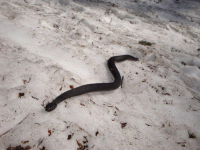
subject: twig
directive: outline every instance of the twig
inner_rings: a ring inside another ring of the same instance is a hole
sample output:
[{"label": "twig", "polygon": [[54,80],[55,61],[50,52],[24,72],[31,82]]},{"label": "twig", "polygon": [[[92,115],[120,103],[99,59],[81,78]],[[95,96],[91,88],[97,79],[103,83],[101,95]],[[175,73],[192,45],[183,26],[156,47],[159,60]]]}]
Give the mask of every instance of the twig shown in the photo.
[{"label": "twig", "polygon": [[[2,134],[0,136],[1,137],[8,133],[8,132],[14,128],[13,126],[12,128],[8,130]],[[21,124],[28,116],[29,115],[27,115],[24,119],[14,126]]]}]

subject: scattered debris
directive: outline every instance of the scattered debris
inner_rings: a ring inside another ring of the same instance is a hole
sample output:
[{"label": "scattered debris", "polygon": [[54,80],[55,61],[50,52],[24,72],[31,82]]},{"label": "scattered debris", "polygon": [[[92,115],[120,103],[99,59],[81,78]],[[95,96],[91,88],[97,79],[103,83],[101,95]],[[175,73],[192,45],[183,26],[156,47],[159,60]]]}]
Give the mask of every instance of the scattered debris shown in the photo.
[{"label": "scattered debris", "polygon": [[167,95],[170,96],[170,94],[168,93],[163,93],[163,95]]},{"label": "scattered debris", "polygon": [[30,150],[32,148],[30,146],[26,146],[25,148],[20,145],[19,146],[13,147],[11,147],[11,146],[6,149],[7,150]]},{"label": "scattered debris", "polygon": [[26,94],[23,93],[19,93],[18,96],[20,98]]},{"label": "scattered debris", "polygon": [[76,141],[79,147],[77,150],[84,150],[84,146],[79,142],[78,141],[77,139]]},{"label": "scattered debris", "polygon": [[[79,148],[76,149],[79,150],[83,150],[88,149],[88,144],[87,146],[88,141],[87,136],[83,136],[84,139],[81,144],[77,139],[76,141],[79,147]],[[83,143],[83,144],[82,145],[82,143]]]},{"label": "scattered debris", "polygon": [[51,130],[48,130],[48,136],[51,136]]},{"label": "scattered debris", "polygon": [[150,124],[144,123],[148,126],[152,126]]},{"label": "scattered debris", "polygon": [[93,104],[97,104],[92,100],[90,98],[90,100]]},{"label": "scattered debris", "polygon": [[43,146],[43,147],[39,149],[41,150],[46,150],[48,149]]},{"label": "scattered debris", "polygon": [[55,24],[54,23],[53,27],[59,29],[59,25]]},{"label": "scattered debris", "polygon": [[173,105],[173,100],[163,100],[164,103],[168,105]]},{"label": "scattered debris", "polygon": [[99,131],[98,131],[95,133],[96,137],[99,133]]},{"label": "scattered debris", "polygon": [[25,144],[29,142],[29,141],[28,139],[27,141],[23,141],[20,143]]},{"label": "scattered debris", "polygon": [[39,99],[33,96],[30,96],[34,99],[39,100]]},{"label": "scattered debris", "polygon": [[186,63],[182,61],[181,63],[182,65],[186,65]]},{"label": "scattered debris", "polygon": [[161,127],[163,128],[167,126],[168,124],[168,127],[171,127],[170,121],[169,123],[167,122],[164,123],[163,122]]},{"label": "scattered debris", "polygon": [[70,140],[74,134],[73,132],[72,134],[68,135],[68,138],[66,139]]},{"label": "scattered debris", "polygon": [[119,112],[119,110],[115,105],[115,107]]},{"label": "scattered debris", "polygon": [[25,84],[30,82],[31,78],[29,78],[28,82],[27,80],[23,80],[24,85]]},{"label": "scattered debris", "polygon": [[152,46],[152,43],[145,41],[141,40],[143,41],[139,41],[139,44],[146,46]]},{"label": "scattered debris", "polygon": [[59,90],[61,91],[62,90],[62,86]]},{"label": "scattered debris", "polygon": [[175,143],[179,144],[183,147],[187,146],[186,145],[186,142],[177,142]]},{"label": "scattered debris", "polygon": [[197,109],[193,108],[190,104],[189,109],[189,110],[192,109],[192,111],[197,111]]},{"label": "scattered debris", "polygon": [[66,139],[70,140],[72,136],[73,135],[68,135],[68,138]]},{"label": "scattered debris", "polygon": [[148,79],[144,79],[143,81],[142,79],[142,82],[146,82],[147,80]]},{"label": "scattered debris", "polygon": [[84,136],[85,141],[84,139],[83,143],[84,144],[88,143],[87,136]]},{"label": "scattered debris", "polygon": [[41,139],[40,137],[37,148],[41,145],[44,139],[45,138]]},{"label": "scattered debris", "polygon": [[189,137],[190,138],[196,139],[196,135],[190,131],[188,131]]},{"label": "scattered debris", "polygon": [[85,104],[81,103],[80,104],[80,105],[85,106]]},{"label": "scattered debris", "polygon": [[128,123],[121,123],[121,128],[123,129],[127,124]]}]

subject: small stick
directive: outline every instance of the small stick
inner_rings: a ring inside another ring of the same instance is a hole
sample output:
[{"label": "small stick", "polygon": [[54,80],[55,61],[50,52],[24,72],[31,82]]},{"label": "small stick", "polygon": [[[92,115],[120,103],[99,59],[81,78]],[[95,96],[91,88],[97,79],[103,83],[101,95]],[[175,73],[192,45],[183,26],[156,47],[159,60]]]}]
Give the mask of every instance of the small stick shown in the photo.
[{"label": "small stick", "polygon": [[28,114],[25,118],[13,127],[2,134],[0,136],[1,137],[5,135],[6,134],[16,126],[22,123],[28,116]]}]

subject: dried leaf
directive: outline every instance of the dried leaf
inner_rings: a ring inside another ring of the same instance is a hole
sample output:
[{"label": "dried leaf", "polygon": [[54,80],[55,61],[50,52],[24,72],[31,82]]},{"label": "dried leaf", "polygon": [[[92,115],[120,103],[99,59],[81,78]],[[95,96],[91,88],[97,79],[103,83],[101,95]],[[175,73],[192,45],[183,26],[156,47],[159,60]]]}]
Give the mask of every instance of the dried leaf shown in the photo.
[{"label": "dried leaf", "polygon": [[128,123],[126,123],[121,123],[122,130],[127,124]]},{"label": "dried leaf", "polygon": [[68,135],[68,138],[66,139],[70,140],[72,136],[73,135]]},{"label": "dried leaf", "polygon": [[76,140],[79,147],[77,150],[84,150],[84,146],[79,142]]},{"label": "dried leaf", "polygon": [[98,130],[95,134],[97,136],[99,134]]},{"label": "dried leaf", "polygon": [[196,135],[190,131],[188,131],[189,137],[190,138],[196,139]]},{"label": "dried leaf", "polygon": [[48,136],[51,136],[51,130],[48,130]]},{"label": "dried leaf", "polygon": [[26,94],[23,93],[19,93],[18,96],[20,98]]},{"label": "dried leaf", "polygon": [[145,79],[141,82],[146,82],[148,80],[146,79]]},{"label": "dried leaf", "polygon": [[30,141],[26,140],[28,141],[23,141],[20,143],[25,144],[29,142]]},{"label": "dried leaf", "polygon": [[20,144],[19,146],[13,147],[9,147],[5,150],[30,150],[32,148],[30,146],[22,147]]},{"label": "dried leaf", "polygon": [[46,150],[48,149],[43,146],[43,147],[39,149],[41,150]]},{"label": "dried leaf", "polygon": [[139,44],[146,46],[152,46],[152,43],[145,41],[139,41]]}]

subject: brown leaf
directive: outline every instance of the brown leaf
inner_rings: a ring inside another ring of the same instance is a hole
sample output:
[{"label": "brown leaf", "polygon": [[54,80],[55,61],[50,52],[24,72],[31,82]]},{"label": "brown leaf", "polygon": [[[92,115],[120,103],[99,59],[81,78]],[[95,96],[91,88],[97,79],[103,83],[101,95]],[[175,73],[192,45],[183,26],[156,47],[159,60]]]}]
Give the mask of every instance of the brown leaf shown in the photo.
[{"label": "brown leaf", "polygon": [[79,142],[77,141],[79,140],[76,140],[79,147],[82,146],[80,147],[84,146]]},{"label": "brown leaf", "polygon": [[80,104],[80,105],[85,106],[85,104],[81,103]]},{"label": "brown leaf", "polygon": [[84,150],[84,146],[79,142],[76,140],[79,147],[77,150]]},{"label": "brown leaf", "polygon": [[188,130],[189,138],[191,138],[195,139],[196,137],[196,135],[190,131],[189,132]]},{"label": "brown leaf", "polygon": [[29,142],[30,141],[26,140],[28,141],[23,141],[20,143],[25,144]]},{"label": "brown leaf", "polygon": [[72,89],[74,88],[73,85],[68,86]]},{"label": "brown leaf", "polygon": [[13,147],[9,147],[5,150],[30,150],[32,148],[30,146],[26,146],[25,148],[20,145],[19,146]]},{"label": "brown leaf", "polygon": [[28,82],[27,80],[23,80],[24,85],[25,84],[30,82],[31,78],[29,78]]},{"label": "brown leaf", "polygon": [[48,149],[43,146],[43,147],[39,149],[41,150],[46,150]]},{"label": "brown leaf", "polygon": [[146,79],[145,79],[141,82],[146,82],[148,80]]},{"label": "brown leaf", "polygon": [[85,141],[84,139],[83,144],[89,143],[88,142],[87,137],[85,135],[84,137]]},{"label": "brown leaf", "polygon": [[177,142],[175,143],[182,145],[180,146],[184,147],[186,146],[186,142],[185,141],[183,142]]},{"label": "brown leaf", "polygon": [[163,95],[167,95],[170,96],[170,94],[168,93],[163,93]]},{"label": "brown leaf", "polygon": [[121,123],[122,130],[127,124],[128,123],[126,123]]},{"label": "brown leaf", "polygon": [[72,136],[73,135],[68,135],[68,138],[66,139],[70,140]]},{"label": "brown leaf", "polygon": [[18,96],[20,98],[26,94],[23,93],[19,93]]},{"label": "brown leaf", "polygon": [[51,130],[48,130],[48,136],[51,136]]},{"label": "brown leaf", "polygon": [[97,136],[99,134],[98,130],[95,134]]},{"label": "brown leaf", "polygon": [[[74,134],[73,132],[72,134],[68,135],[68,140],[70,140]],[[70,126],[66,127],[69,128],[69,127]]]}]

